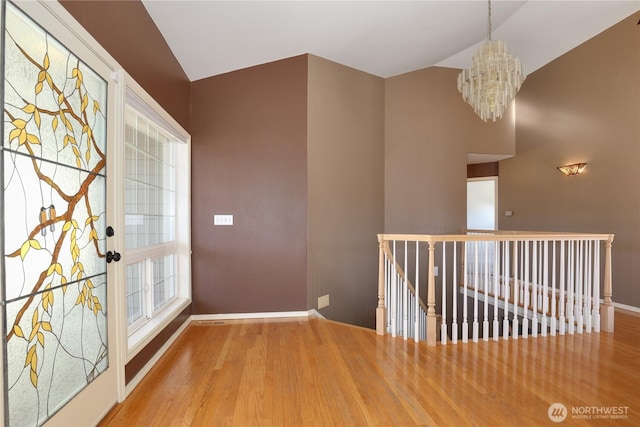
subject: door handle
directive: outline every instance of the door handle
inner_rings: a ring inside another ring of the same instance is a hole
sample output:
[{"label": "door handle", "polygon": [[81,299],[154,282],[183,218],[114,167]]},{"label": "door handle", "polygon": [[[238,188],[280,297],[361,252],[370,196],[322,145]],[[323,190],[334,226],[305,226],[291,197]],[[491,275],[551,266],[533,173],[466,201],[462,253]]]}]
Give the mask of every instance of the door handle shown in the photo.
[{"label": "door handle", "polygon": [[106,256],[106,261],[107,263],[111,263],[113,261],[117,262],[120,261],[121,257],[121,255],[119,252],[115,251],[107,251]]}]

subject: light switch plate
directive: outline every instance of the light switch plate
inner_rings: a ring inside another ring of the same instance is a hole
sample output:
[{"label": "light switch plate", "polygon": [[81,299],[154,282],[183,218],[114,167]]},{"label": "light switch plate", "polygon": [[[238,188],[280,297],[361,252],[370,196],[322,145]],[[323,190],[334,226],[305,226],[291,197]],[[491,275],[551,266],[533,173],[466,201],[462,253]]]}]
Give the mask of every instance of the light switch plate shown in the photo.
[{"label": "light switch plate", "polygon": [[218,214],[214,214],[214,225],[233,225],[233,215],[226,214],[222,215]]}]

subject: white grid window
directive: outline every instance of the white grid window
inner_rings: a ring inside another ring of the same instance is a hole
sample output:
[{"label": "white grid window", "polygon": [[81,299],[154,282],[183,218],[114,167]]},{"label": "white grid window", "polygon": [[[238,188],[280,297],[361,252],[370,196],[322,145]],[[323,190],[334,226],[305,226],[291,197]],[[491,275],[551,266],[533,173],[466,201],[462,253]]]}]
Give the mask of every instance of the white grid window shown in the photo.
[{"label": "white grid window", "polygon": [[129,326],[135,323],[144,317],[143,307],[144,291],[142,280],[144,276],[143,263],[137,263],[135,264],[127,265],[125,274],[126,284],[127,323]]},{"label": "white grid window", "polygon": [[125,150],[125,201],[126,249],[136,249],[175,241],[176,200],[175,157],[176,142],[172,142],[171,137],[132,110],[128,108],[126,119]]},{"label": "white grid window", "polygon": [[153,295],[154,309],[157,310],[164,305],[175,296],[176,283],[175,266],[175,255],[167,255],[162,257],[152,260],[153,274]]},{"label": "white grid window", "polygon": [[177,232],[178,227],[177,196],[179,182],[188,182],[179,178],[176,173],[180,157],[177,151],[187,145],[163,129],[163,127],[128,105],[125,112],[125,170],[124,177],[125,197],[125,211],[126,285],[127,323],[130,334],[136,331],[174,300],[178,293],[178,266],[179,258]]}]

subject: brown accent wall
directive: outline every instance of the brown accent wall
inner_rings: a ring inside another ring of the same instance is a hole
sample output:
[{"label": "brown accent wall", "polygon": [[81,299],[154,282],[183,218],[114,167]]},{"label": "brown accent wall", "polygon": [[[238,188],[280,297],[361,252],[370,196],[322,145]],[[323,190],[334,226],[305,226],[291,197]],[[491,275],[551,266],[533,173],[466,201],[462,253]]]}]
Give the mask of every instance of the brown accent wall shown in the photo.
[{"label": "brown accent wall", "polygon": [[467,178],[477,178],[499,176],[499,162],[491,162],[489,163],[485,163],[471,164],[467,165]]},{"label": "brown accent wall", "polygon": [[385,123],[385,233],[416,233],[423,234],[456,233],[466,226],[466,156],[468,152],[500,154],[513,154],[507,152],[514,141],[513,107],[507,111],[503,120],[496,122],[482,122],[468,105],[463,102],[456,88],[456,80],[459,70],[447,68],[432,67],[386,79]]},{"label": "brown accent wall", "polygon": [[[518,111],[516,156],[500,163],[499,210],[513,210],[513,217],[499,216],[501,229],[547,230],[616,233],[613,248],[613,300],[640,308],[640,193],[637,188],[640,183],[640,40],[639,12],[631,16],[537,71],[528,77],[516,99]],[[589,162],[585,174],[568,178],[556,170],[557,166],[578,162]]]},{"label": "brown accent wall", "polygon": [[374,328],[377,299],[377,234],[384,230],[384,79],[314,56],[309,56],[308,111],[309,250],[308,271],[308,308],[317,308],[318,297],[329,294],[330,305],[318,311],[329,319]]},{"label": "brown accent wall", "polygon": [[[196,313],[269,312],[307,310],[307,56],[303,55],[193,82],[191,110],[192,158],[192,273],[194,309]],[[234,214],[234,226],[213,226],[213,214]]]},{"label": "brown accent wall", "polygon": [[99,1],[61,0],[60,2],[70,13],[151,96],[177,121],[188,130],[190,84],[187,77],[140,0],[124,1]]}]

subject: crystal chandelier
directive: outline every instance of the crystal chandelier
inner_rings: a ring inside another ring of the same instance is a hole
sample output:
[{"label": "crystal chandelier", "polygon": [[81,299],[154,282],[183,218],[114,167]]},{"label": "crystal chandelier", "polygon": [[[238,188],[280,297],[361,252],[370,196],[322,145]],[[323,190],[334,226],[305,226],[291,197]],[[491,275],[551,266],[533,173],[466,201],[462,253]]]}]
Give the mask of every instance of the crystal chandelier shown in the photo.
[{"label": "crystal chandelier", "polygon": [[491,39],[491,0],[488,0],[488,40],[482,44],[473,57],[470,67],[460,72],[457,81],[457,87],[463,98],[485,122],[490,118],[494,121],[501,118],[504,112],[517,93],[526,77],[522,62],[508,53],[506,46],[502,41]]}]

